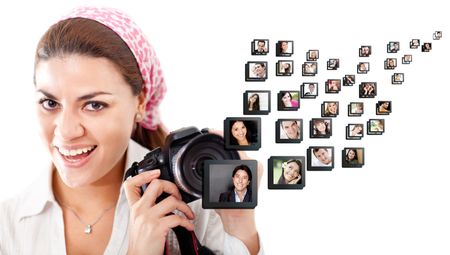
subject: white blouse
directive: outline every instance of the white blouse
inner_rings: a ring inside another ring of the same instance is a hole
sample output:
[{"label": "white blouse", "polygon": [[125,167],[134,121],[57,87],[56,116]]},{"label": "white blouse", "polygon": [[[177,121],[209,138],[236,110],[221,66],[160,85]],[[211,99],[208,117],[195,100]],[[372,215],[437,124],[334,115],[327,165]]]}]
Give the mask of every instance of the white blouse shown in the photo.
[{"label": "white blouse", "polygon": [[[0,203],[0,254],[4,255],[15,254],[66,254],[63,216],[61,208],[55,199],[52,189],[52,167],[50,166],[41,177],[37,180],[21,195]],[[200,242],[218,254],[250,254],[243,242],[225,232],[220,218],[214,210],[203,209],[201,199],[188,203],[196,216],[194,222],[195,232]],[[128,236],[129,208],[123,187],[122,186],[116,207],[111,237],[105,250],[104,254],[126,254],[128,246]],[[127,152],[125,169],[129,168],[133,162],[141,160],[149,151],[135,142],[130,140]],[[180,254],[175,235],[171,230],[168,237],[170,250],[170,254]],[[259,255],[263,254],[262,245],[260,248]]]}]

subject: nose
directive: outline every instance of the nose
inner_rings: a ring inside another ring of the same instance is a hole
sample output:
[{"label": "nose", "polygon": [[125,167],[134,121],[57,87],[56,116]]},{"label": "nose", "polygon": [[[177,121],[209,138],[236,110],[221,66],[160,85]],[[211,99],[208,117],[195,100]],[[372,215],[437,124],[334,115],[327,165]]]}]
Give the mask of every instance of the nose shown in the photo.
[{"label": "nose", "polygon": [[64,141],[70,141],[75,139],[84,135],[85,130],[81,122],[80,118],[77,114],[70,112],[70,109],[63,109],[56,120],[55,130],[54,131],[54,135]]}]

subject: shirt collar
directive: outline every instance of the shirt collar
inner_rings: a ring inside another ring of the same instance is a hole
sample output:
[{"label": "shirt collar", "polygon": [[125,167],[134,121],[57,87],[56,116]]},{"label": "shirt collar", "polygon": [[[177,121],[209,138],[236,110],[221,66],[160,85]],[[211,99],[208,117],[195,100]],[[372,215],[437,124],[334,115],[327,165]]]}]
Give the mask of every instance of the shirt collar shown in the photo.
[{"label": "shirt collar", "polygon": [[[19,195],[18,212],[17,216],[19,221],[24,218],[37,215],[41,213],[49,206],[54,205],[59,206],[56,201],[54,195],[52,188],[53,164],[50,162],[46,167],[46,171],[23,193]],[[131,166],[133,162],[140,162],[149,151],[149,150],[134,141],[130,139],[130,141],[126,153],[126,160],[124,172]],[[121,187],[121,197],[123,194],[123,190]]]}]

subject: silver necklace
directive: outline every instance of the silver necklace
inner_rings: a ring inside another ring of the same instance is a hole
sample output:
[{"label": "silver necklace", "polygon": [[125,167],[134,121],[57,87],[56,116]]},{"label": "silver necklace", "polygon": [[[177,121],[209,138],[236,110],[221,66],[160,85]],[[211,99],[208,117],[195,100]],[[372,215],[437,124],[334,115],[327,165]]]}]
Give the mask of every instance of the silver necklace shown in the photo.
[{"label": "silver necklace", "polygon": [[116,205],[113,205],[110,207],[104,210],[100,216],[91,224],[86,223],[85,221],[81,219],[81,218],[75,211],[75,210],[68,206],[64,204],[61,204],[65,207],[70,210],[82,224],[85,225],[84,232],[86,234],[90,234],[92,233],[92,229],[95,224],[99,222],[102,217]]}]

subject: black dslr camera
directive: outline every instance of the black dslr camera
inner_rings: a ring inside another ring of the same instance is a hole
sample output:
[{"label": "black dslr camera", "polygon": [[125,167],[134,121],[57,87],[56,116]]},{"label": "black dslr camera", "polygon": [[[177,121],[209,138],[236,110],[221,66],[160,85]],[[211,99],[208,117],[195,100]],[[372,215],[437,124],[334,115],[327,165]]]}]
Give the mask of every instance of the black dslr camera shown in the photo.
[{"label": "black dslr camera", "polygon": [[[205,160],[233,160],[240,159],[239,154],[234,150],[225,150],[223,138],[219,135],[208,133],[208,129],[199,130],[194,127],[187,127],[171,132],[167,137],[163,148],[157,148],[148,153],[140,163],[134,162],[132,166],[126,171],[125,180],[130,176],[134,176],[146,171],[150,171],[156,169],[160,169],[161,173],[159,178],[163,180],[167,180],[176,184],[180,191],[183,202],[188,203],[194,201],[202,197],[203,175],[204,168],[203,164]],[[146,184],[141,187],[143,193],[149,185]],[[156,201],[158,202],[168,195],[164,194]]]},{"label": "black dslr camera", "polygon": [[[240,159],[239,154],[234,150],[225,150],[224,141],[222,137],[217,135],[208,133],[208,129],[199,130],[194,127],[188,127],[171,132],[167,137],[163,148],[157,148],[148,153],[142,161],[133,163],[131,167],[126,171],[125,180],[131,176],[135,176],[146,171],[151,171],[155,169],[160,169],[161,173],[159,178],[170,181],[176,184],[180,191],[183,202],[188,203],[194,201],[202,197],[204,160],[217,160]],[[211,250],[201,244],[196,236],[194,232],[188,230],[183,227],[178,226],[172,229],[176,235],[182,255],[209,255],[214,254]],[[159,202],[169,195],[164,192],[155,202]],[[142,195],[148,186],[147,183],[141,187]],[[166,247],[164,253],[166,255]]]}]

